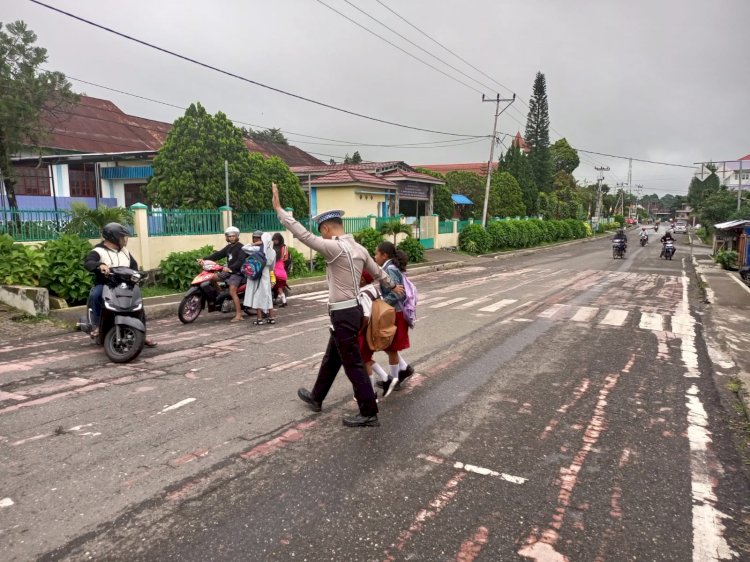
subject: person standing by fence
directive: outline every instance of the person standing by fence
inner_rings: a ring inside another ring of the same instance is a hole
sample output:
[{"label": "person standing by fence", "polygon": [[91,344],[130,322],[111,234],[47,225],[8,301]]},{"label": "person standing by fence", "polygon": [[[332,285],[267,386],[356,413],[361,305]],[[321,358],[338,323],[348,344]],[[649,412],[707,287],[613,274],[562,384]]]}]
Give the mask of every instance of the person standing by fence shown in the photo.
[{"label": "person standing by fence", "polygon": [[273,288],[274,303],[277,298],[280,300],[280,307],[287,307],[287,302],[286,291],[289,267],[291,263],[290,253],[283,237],[280,233],[275,233],[272,238],[273,246],[276,256],[276,264],[274,270],[276,279],[276,283]]},{"label": "person standing by fence", "polygon": [[298,391],[298,396],[315,412],[321,411],[322,405],[342,365],[354,389],[354,394],[359,407],[359,415],[343,417],[343,424],[350,427],[379,426],[377,401],[360,353],[358,336],[362,323],[363,313],[357,299],[362,271],[366,270],[384,285],[398,292],[402,291],[374,261],[365,248],[356,242],[351,235],[345,233],[342,220],[343,210],[333,210],[322,213],[314,217],[321,236],[315,236],[305,228],[288,212],[281,206],[277,186],[272,183],[273,205],[279,220],[297,239],[325,257],[327,264],[326,274],[329,287],[329,298],[328,309],[331,322],[331,333],[312,392],[302,387]]}]

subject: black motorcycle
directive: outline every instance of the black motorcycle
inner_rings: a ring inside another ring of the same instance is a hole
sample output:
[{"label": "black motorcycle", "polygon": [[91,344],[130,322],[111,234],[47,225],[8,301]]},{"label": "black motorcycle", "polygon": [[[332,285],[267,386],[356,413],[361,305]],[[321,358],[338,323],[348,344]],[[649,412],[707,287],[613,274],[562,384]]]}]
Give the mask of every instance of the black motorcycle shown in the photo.
[{"label": "black motorcycle", "polygon": [[143,318],[143,302],[139,286],[144,277],[138,271],[125,267],[111,267],[102,294],[103,303],[98,326],[92,324],[92,307],[90,302],[87,311],[87,317],[79,322],[79,327],[82,332],[88,333],[97,345],[103,345],[105,353],[112,362],[123,363],[131,361],[137,357],[143,349],[146,337],[146,330]]},{"label": "black motorcycle", "polygon": [[626,250],[626,244],[624,240],[616,240],[612,242],[613,259],[624,259]]},{"label": "black motorcycle", "polygon": [[643,248],[648,242],[648,237],[647,235],[645,236],[641,236],[640,239],[640,244]]},{"label": "black motorcycle", "polygon": [[739,270],[739,274],[742,279],[747,286],[750,287],[750,265],[744,265],[746,266],[742,266]]}]

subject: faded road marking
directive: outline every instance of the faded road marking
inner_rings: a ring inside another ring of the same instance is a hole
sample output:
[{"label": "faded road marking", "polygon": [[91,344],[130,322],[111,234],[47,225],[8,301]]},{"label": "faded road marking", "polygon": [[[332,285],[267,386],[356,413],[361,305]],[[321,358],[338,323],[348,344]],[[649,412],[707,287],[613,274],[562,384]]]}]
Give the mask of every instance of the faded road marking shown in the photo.
[{"label": "faded road marking", "polygon": [[657,331],[664,331],[664,317],[660,314],[656,313],[642,312],[641,317],[639,324],[639,328],[648,330]]},{"label": "faded road marking", "polygon": [[581,306],[571,319],[572,321],[579,322],[587,322],[593,320],[596,316],[598,314],[599,308],[593,307],[589,307]]},{"label": "faded road marking", "polygon": [[609,310],[605,317],[600,323],[601,324],[615,326],[622,326],[625,322],[629,313],[627,310],[613,309]]},{"label": "faded road marking", "polygon": [[457,298],[451,299],[450,300],[439,303],[432,306],[429,308],[435,309],[440,308],[466,300],[466,297],[461,297]]},{"label": "faded road marking", "polygon": [[165,407],[160,413],[164,413],[170,411],[175,410],[193,402],[196,401],[196,398],[187,398],[174,404],[170,406]]},{"label": "faded road marking", "polygon": [[[490,476],[497,477],[508,482],[516,484],[525,484],[529,479],[521,477],[499,472],[486,468],[470,464],[467,464],[457,461],[451,466],[456,469],[484,476]],[[450,461],[442,457],[424,454],[418,454],[417,457],[423,460],[436,464],[445,464]]]},{"label": "faded road marking", "polygon": [[10,507],[10,506],[14,505],[14,501],[9,497],[7,497],[0,500],[0,508]]},{"label": "faded road marking", "polygon": [[517,302],[517,299],[504,299],[498,302],[483,308],[479,309],[479,312],[495,312],[504,307]]}]

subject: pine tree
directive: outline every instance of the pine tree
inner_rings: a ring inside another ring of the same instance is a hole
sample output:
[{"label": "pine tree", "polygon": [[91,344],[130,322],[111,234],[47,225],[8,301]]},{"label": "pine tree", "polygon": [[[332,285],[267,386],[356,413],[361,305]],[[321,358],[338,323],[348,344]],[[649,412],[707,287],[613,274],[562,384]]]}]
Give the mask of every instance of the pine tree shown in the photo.
[{"label": "pine tree", "polygon": [[533,87],[533,94],[530,100],[525,133],[525,140],[532,151],[529,156],[535,184],[540,191],[547,192],[552,191],[552,164],[550,151],[549,132],[550,121],[549,116],[545,76],[541,72],[537,72]]},{"label": "pine tree", "polygon": [[501,156],[499,170],[507,172],[515,178],[521,189],[526,210],[525,214],[530,216],[536,214],[538,210],[538,190],[534,180],[533,173],[529,157],[524,154],[516,143],[513,143],[504,156]]}]

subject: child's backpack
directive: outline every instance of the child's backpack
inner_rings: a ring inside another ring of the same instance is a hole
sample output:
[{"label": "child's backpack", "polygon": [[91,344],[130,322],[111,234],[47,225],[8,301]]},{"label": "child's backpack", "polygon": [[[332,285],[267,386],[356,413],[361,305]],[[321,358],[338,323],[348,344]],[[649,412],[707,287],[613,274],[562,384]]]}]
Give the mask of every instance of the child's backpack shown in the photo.
[{"label": "child's backpack", "polygon": [[404,291],[405,293],[403,302],[401,304],[404,318],[411,329],[414,327],[416,322],[416,309],[418,301],[418,295],[416,287],[414,285],[409,279],[405,273],[402,273]]},{"label": "child's backpack", "polygon": [[367,327],[366,336],[367,343],[371,350],[376,351],[381,351],[389,347],[395,335],[397,329],[395,324],[396,316],[395,308],[379,298],[372,301],[372,306],[369,323]]},{"label": "child's backpack", "polygon": [[261,278],[264,269],[267,263],[265,254],[261,249],[249,253],[242,266],[242,272],[249,280],[257,280]]}]

